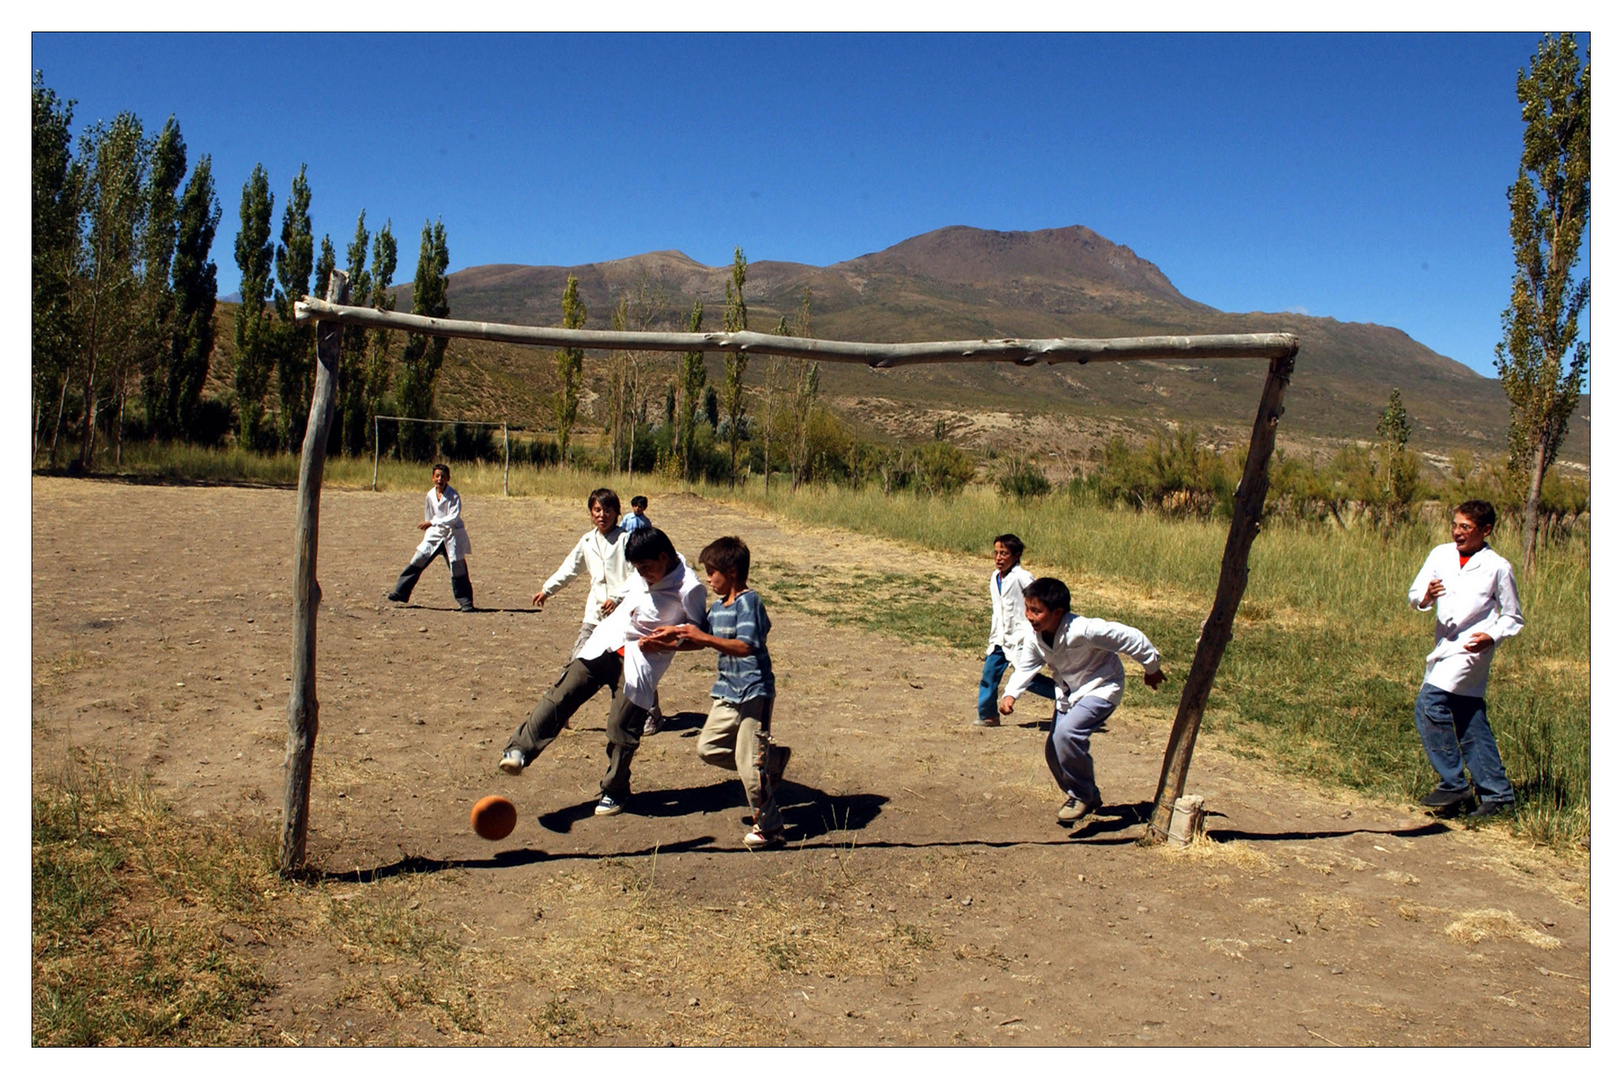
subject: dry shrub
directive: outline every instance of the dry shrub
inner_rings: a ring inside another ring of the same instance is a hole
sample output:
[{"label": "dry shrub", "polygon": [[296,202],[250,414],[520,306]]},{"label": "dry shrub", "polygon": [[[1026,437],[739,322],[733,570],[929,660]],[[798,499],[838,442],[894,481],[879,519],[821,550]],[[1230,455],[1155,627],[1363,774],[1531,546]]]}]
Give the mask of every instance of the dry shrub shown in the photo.
[{"label": "dry shrub", "polygon": [[1563,947],[1560,940],[1543,932],[1511,911],[1496,909],[1479,909],[1462,913],[1460,918],[1445,927],[1444,932],[1449,938],[1463,944],[1474,945],[1490,938],[1520,940],[1542,949],[1551,950]]}]

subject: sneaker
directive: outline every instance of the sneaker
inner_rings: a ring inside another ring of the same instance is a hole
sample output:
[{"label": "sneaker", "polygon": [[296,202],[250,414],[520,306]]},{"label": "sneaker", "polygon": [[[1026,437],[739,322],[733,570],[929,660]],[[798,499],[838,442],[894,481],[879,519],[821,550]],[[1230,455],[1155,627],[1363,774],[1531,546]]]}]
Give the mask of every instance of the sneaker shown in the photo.
[{"label": "sneaker", "polygon": [[385,595],[385,600],[389,602],[400,603],[408,603],[410,598],[398,596],[392,591]]},{"label": "sneaker", "polygon": [[1515,808],[1514,800],[1484,800],[1468,814],[1466,818],[1479,820],[1490,818],[1507,813],[1512,813]]},{"label": "sneaker", "polygon": [[1075,825],[1100,808],[1102,801],[1085,802],[1075,797],[1069,797],[1057,812],[1056,819],[1059,824],[1068,826]]},{"label": "sneaker", "polygon": [[499,769],[511,775],[520,775],[526,766],[522,752],[517,749],[509,749],[504,754],[499,763]]},{"label": "sneaker", "polygon": [[646,717],[643,733],[644,736],[650,736],[658,733],[662,730],[664,718],[658,711],[653,711]]},{"label": "sneaker", "polygon": [[1451,809],[1470,800],[1472,796],[1470,789],[1458,791],[1450,791],[1438,786],[1418,801],[1421,806],[1434,809]]},{"label": "sneaker", "polygon": [[619,801],[604,793],[594,808],[594,816],[605,816],[616,815],[622,812],[624,808],[623,802]]},{"label": "sneaker", "polygon": [[471,604],[459,606],[459,611],[462,613],[475,613],[477,609]]},{"label": "sneaker", "polygon": [[997,715],[989,718],[977,716],[974,721],[974,726],[983,727],[997,727],[1001,726],[1001,720]]},{"label": "sneaker", "polygon": [[751,829],[743,839],[743,843],[746,848],[752,850],[759,850],[781,846],[785,843],[784,829],[780,828],[769,831],[764,831],[757,826]]}]

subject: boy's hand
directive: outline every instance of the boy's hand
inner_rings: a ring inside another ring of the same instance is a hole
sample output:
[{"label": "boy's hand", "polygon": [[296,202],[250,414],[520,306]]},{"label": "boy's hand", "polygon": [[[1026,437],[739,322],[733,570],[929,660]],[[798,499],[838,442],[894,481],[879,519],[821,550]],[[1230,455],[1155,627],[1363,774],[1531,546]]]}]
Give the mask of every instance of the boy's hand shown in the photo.
[{"label": "boy's hand", "polygon": [[619,601],[613,598],[609,598],[603,602],[600,608],[600,617],[605,617],[614,611],[618,605]]},{"label": "boy's hand", "polygon": [[431,522],[427,521],[423,521],[418,527],[420,530],[425,531],[431,527]]},{"label": "boy's hand", "polygon": [[1486,633],[1476,632],[1467,639],[1463,648],[1470,653],[1476,653],[1481,652],[1493,644],[1494,639]]},{"label": "boy's hand", "polygon": [[1422,604],[1429,604],[1445,592],[1443,581],[1439,578],[1433,578],[1429,583],[1422,599]]},{"label": "boy's hand", "polygon": [[548,596],[543,592],[537,592],[532,598],[532,605],[539,607],[543,607]]},{"label": "boy's hand", "polygon": [[1165,673],[1160,670],[1153,672],[1146,671],[1143,677],[1145,685],[1154,690],[1165,681]]},{"label": "boy's hand", "polygon": [[1002,715],[1011,715],[1013,711],[1015,699],[1011,696],[1005,696],[1000,702],[998,707],[999,711]]},{"label": "boy's hand", "polygon": [[646,642],[651,640],[668,647],[674,647],[681,641],[692,640],[697,628],[690,624],[684,624],[670,625],[657,628],[642,640]]}]

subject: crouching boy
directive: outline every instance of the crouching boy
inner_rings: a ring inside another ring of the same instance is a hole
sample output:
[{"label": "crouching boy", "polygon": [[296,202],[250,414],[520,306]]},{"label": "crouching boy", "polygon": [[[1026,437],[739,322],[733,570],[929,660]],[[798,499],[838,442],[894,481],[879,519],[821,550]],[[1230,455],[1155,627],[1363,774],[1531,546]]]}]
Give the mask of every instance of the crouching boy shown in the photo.
[{"label": "crouching boy", "polygon": [[708,647],[718,651],[718,677],[712,689],[713,706],[698,739],[697,753],[704,762],[738,772],[754,815],[753,826],[742,841],[750,850],[782,845],[785,831],[775,795],[791,749],[773,743],[769,732],[776,689],[766,640],[771,624],[758,594],[747,587],[750,558],[748,546],[738,537],[729,536],[716,539],[699,554],[709,586],[719,597],[708,610],[709,633],[694,624],[668,626],[644,640],[684,649]]},{"label": "crouching boy", "polygon": [[1090,740],[1118,706],[1126,674],[1118,653],[1125,653],[1144,667],[1144,683],[1153,690],[1164,680],[1158,651],[1141,631],[1127,625],[1094,618],[1082,618],[1070,612],[1070,594],[1065,584],[1054,578],[1037,578],[1026,588],[1024,606],[1032,631],[1023,643],[999,711],[1008,716],[1017,697],[1030,687],[1045,662],[1053,671],[1056,687],[1054,720],[1044,751],[1051,772],[1067,797],[1057,814],[1058,823],[1073,827],[1102,805],[1090,751]]},{"label": "crouching boy", "polygon": [[626,542],[626,557],[636,570],[637,580],[622,602],[595,629],[559,678],[513,735],[499,764],[508,774],[519,775],[557,736],[573,714],[604,685],[612,691],[607,722],[607,769],[600,783],[600,798],[594,813],[601,816],[621,813],[630,795],[630,767],[656,694],[658,681],[670,664],[672,647],[649,637],[658,628],[686,622],[705,623],[704,588],[662,530],[637,530]]}]

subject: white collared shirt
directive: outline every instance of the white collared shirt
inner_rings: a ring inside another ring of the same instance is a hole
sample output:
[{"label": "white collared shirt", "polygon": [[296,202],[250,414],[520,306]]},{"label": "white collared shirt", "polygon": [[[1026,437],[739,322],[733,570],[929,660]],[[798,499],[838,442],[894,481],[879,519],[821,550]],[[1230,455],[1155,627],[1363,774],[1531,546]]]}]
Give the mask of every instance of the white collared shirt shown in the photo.
[{"label": "white collared shirt", "polygon": [[634,703],[644,708],[653,707],[658,681],[674,658],[671,651],[644,652],[638,644],[640,639],[661,626],[692,623],[702,628],[707,627],[706,590],[679,552],[676,566],[651,587],[640,575],[632,573],[625,596],[619,606],[599,623],[578,654],[579,659],[590,659],[624,648],[624,693]]},{"label": "white collared shirt", "polygon": [[1008,661],[1014,662],[1021,641],[1029,627],[1024,608],[1024,591],[1036,579],[1022,566],[1017,564],[1000,577],[995,571],[991,576],[989,584],[992,605],[991,628],[985,655],[989,655],[1001,648]]},{"label": "white collared shirt", "polygon": [[[1442,579],[1444,591],[1435,601],[1434,649],[1426,658],[1425,683],[1465,697],[1484,697],[1492,658],[1499,641],[1518,633],[1524,624],[1512,568],[1505,559],[1486,545],[1471,555],[1462,568],[1455,544],[1446,542],[1431,550],[1409,590],[1410,605],[1417,610],[1426,610],[1434,605],[1423,598],[1432,578]],[[1474,633],[1486,633],[1494,642],[1478,653],[1467,652],[1464,646]]]},{"label": "white collared shirt", "polygon": [[544,582],[541,592],[549,599],[585,571],[591,583],[587,594],[583,624],[595,626],[601,621],[600,609],[606,600],[623,596],[634,573],[629,571],[625,553],[625,541],[630,534],[616,525],[605,534],[594,528],[583,535],[553,575]]},{"label": "white collared shirt", "polygon": [[445,545],[447,558],[452,562],[460,561],[471,553],[471,545],[460,515],[460,495],[448,484],[442,497],[435,486],[428,490],[425,497],[425,520],[430,523],[418,548],[419,552],[430,555],[441,543]]},{"label": "white collared shirt", "polygon": [[1041,635],[1028,625],[1015,664],[1015,672],[1006,687],[1005,696],[1018,698],[1029,686],[1045,663],[1052,669],[1056,688],[1056,711],[1065,712],[1084,697],[1099,697],[1118,705],[1122,696],[1125,670],[1117,653],[1124,653],[1142,664],[1147,673],[1160,670],[1160,655],[1141,630],[1119,623],[1067,613],[1054,633],[1052,646],[1043,642]]}]

